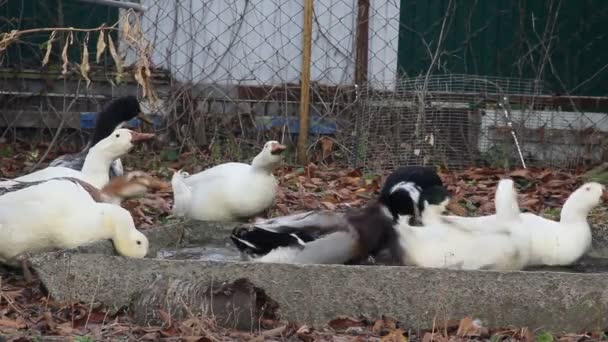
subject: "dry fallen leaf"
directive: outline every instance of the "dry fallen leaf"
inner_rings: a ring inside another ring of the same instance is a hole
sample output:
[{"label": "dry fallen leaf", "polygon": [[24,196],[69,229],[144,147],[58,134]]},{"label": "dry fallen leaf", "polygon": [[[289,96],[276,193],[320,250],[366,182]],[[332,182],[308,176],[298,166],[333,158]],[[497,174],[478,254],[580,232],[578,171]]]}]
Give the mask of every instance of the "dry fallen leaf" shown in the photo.
[{"label": "dry fallen leaf", "polygon": [[321,137],[320,141],[322,149],[322,154],[323,158],[326,158],[331,153],[333,148],[334,142],[331,138],[327,137],[323,136],[325,137]]},{"label": "dry fallen leaf", "polygon": [[532,173],[531,169],[516,169],[518,170],[511,171],[509,174],[510,177],[519,177],[523,178],[532,179]]},{"label": "dry fallen leaf", "polygon": [[328,324],[332,329],[340,331],[343,331],[351,327],[361,327],[366,325],[360,320],[352,317],[341,316],[329,322]]},{"label": "dry fallen leaf", "polygon": [[480,320],[469,317],[466,317],[461,320],[457,330],[456,335],[462,337],[477,337],[484,336],[488,335],[488,329],[482,326]]},{"label": "dry fallen leaf", "polygon": [[408,340],[403,334],[405,333],[400,329],[395,329],[390,333],[382,338],[381,341],[384,342],[407,342]]},{"label": "dry fallen leaf", "polygon": [[19,317],[17,320],[5,319],[0,319],[0,326],[12,328],[17,329],[22,329],[27,328],[27,325],[23,319],[24,318]]}]

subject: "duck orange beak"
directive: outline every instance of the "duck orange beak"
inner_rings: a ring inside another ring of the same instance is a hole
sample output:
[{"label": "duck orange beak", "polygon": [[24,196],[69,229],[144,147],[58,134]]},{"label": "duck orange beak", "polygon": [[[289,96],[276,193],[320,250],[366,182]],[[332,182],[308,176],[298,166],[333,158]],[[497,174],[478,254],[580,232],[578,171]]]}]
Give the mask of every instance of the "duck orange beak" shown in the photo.
[{"label": "duck orange beak", "polygon": [[151,133],[142,133],[134,131],[131,131],[131,141],[134,142],[142,141],[151,139],[151,138],[155,137],[155,134]]},{"label": "duck orange beak", "polygon": [[281,153],[282,152],[287,148],[286,146],[279,143],[273,143],[270,151],[272,155],[276,155]]}]

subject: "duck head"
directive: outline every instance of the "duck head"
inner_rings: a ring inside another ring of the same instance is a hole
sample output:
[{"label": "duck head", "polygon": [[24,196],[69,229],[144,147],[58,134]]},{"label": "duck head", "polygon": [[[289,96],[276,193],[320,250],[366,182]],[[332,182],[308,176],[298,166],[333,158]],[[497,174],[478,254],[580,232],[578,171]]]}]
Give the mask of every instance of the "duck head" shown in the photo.
[{"label": "duck head", "polygon": [[426,210],[431,210],[439,215],[444,212],[449,201],[449,193],[443,186],[439,185],[430,186],[423,189],[414,182],[402,181],[395,184],[387,191],[382,192],[378,201],[386,206],[396,220],[401,216],[409,216],[415,218],[420,217],[421,213]]},{"label": "duck head", "polygon": [[379,202],[385,206],[389,210],[392,215],[394,220],[398,220],[399,216],[410,215],[415,215],[417,210],[420,197],[421,189],[413,182],[402,181],[394,184],[391,188],[386,191],[381,192],[379,199]]},{"label": "duck head", "polygon": [[135,96],[124,96],[113,101],[102,111],[98,115],[91,143],[93,145],[110,135],[119,125],[136,117],[143,119],[139,102]]},{"label": "duck head", "polygon": [[252,163],[252,167],[262,169],[266,171],[272,171],[281,161],[283,157],[282,153],[286,150],[286,146],[281,144],[276,141],[269,141],[264,144],[262,151],[253,159]]},{"label": "duck head", "polygon": [[149,243],[147,237],[136,229],[135,225],[130,213],[125,209],[119,206],[112,204],[101,203],[97,205],[103,206],[104,224],[105,228],[112,233],[112,240],[116,249],[120,255],[136,258],[144,258],[148,251]]},{"label": "duck head", "polygon": [[126,129],[121,128],[116,130],[110,135],[99,142],[90,149],[93,150],[103,151],[104,155],[114,159],[118,158],[130,151],[133,146],[133,143],[153,138],[155,134],[147,133],[141,133]]},{"label": "duck head", "polygon": [[601,203],[605,190],[605,186],[596,182],[590,182],[584,184],[571,194],[564,205],[561,214],[561,220],[565,219],[586,217],[590,211]]}]

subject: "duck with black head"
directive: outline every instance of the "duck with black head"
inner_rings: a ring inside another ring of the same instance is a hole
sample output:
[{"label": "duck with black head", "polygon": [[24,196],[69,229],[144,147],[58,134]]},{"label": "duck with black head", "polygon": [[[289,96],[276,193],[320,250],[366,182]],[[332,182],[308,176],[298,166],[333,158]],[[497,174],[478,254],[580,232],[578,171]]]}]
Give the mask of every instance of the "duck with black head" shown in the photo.
[{"label": "duck with black head", "polygon": [[[86,156],[90,148],[108,136],[118,128],[131,119],[138,117],[144,121],[149,122],[141,113],[140,104],[135,96],[124,96],[113,101],[104,109],[97,116],[95,127],[91,138],[83,150],[78,153],[63,155],[50,162],[49,166],[61,166],[81,171],[83,167]],[[113,161],[109,170],[110,177],[121,176],[124,172],[121,160],[119,158]]]},{"label": "duck with black head", "polygon": [[[423,168],[414,166],[400,169],[387,178],[379,197],[362,208],[352,208],[345,212],[325,211],[313,211],[260,221],[252,225],[236,227],[233,231],[231,238],[235,245],[251,259],[258,262],[315,264],[331,264],[360,263],[370,256],[374,256],[385,250],[389,253],[387,264],[400,264],[403,258],[401,247],[394,226],[401,215],[415,215],[419,197],[412,197],[416,189],[426,190],[432,187],[443,187],[441,180],[432,168]],[[443,203],[447,196],[447,191],[442,191],[427,198],[435,204]]]}]

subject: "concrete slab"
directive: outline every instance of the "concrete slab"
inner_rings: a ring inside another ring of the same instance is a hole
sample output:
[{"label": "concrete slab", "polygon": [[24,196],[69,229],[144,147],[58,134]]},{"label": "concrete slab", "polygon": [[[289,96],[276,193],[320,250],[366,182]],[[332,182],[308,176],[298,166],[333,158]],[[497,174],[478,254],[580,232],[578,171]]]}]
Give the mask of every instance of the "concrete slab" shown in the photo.
[{"label": "concrete slab", "polygon": [[[409,327],[420,328],[430,327],[434,319],[456,319],[468,315],[481,318],[490,326],[504,326],[513,325],[547,329],[554,332],[588,330],[608,327],[608,273],[520,272],[468,271],[426,269],[413,267],[260,264],[241,262],[217,262],[186,260],[133,259],[113,255],[111,243],[103,242],[73,250],[36,255],[30,261],[54,299],[102,302],[114,308],[129,305],[137,292],[158,277],[188,281],[222,283],[245,277],[279,304],[281,314],[284,318],[321,326],[339,315],[379,317],[385,313],[402,321]],[[160,248],[170,246],[223,243],[234,224],[188,221],[182,221],[147,231],[152,247],[149,254],[153,257]]]}]

